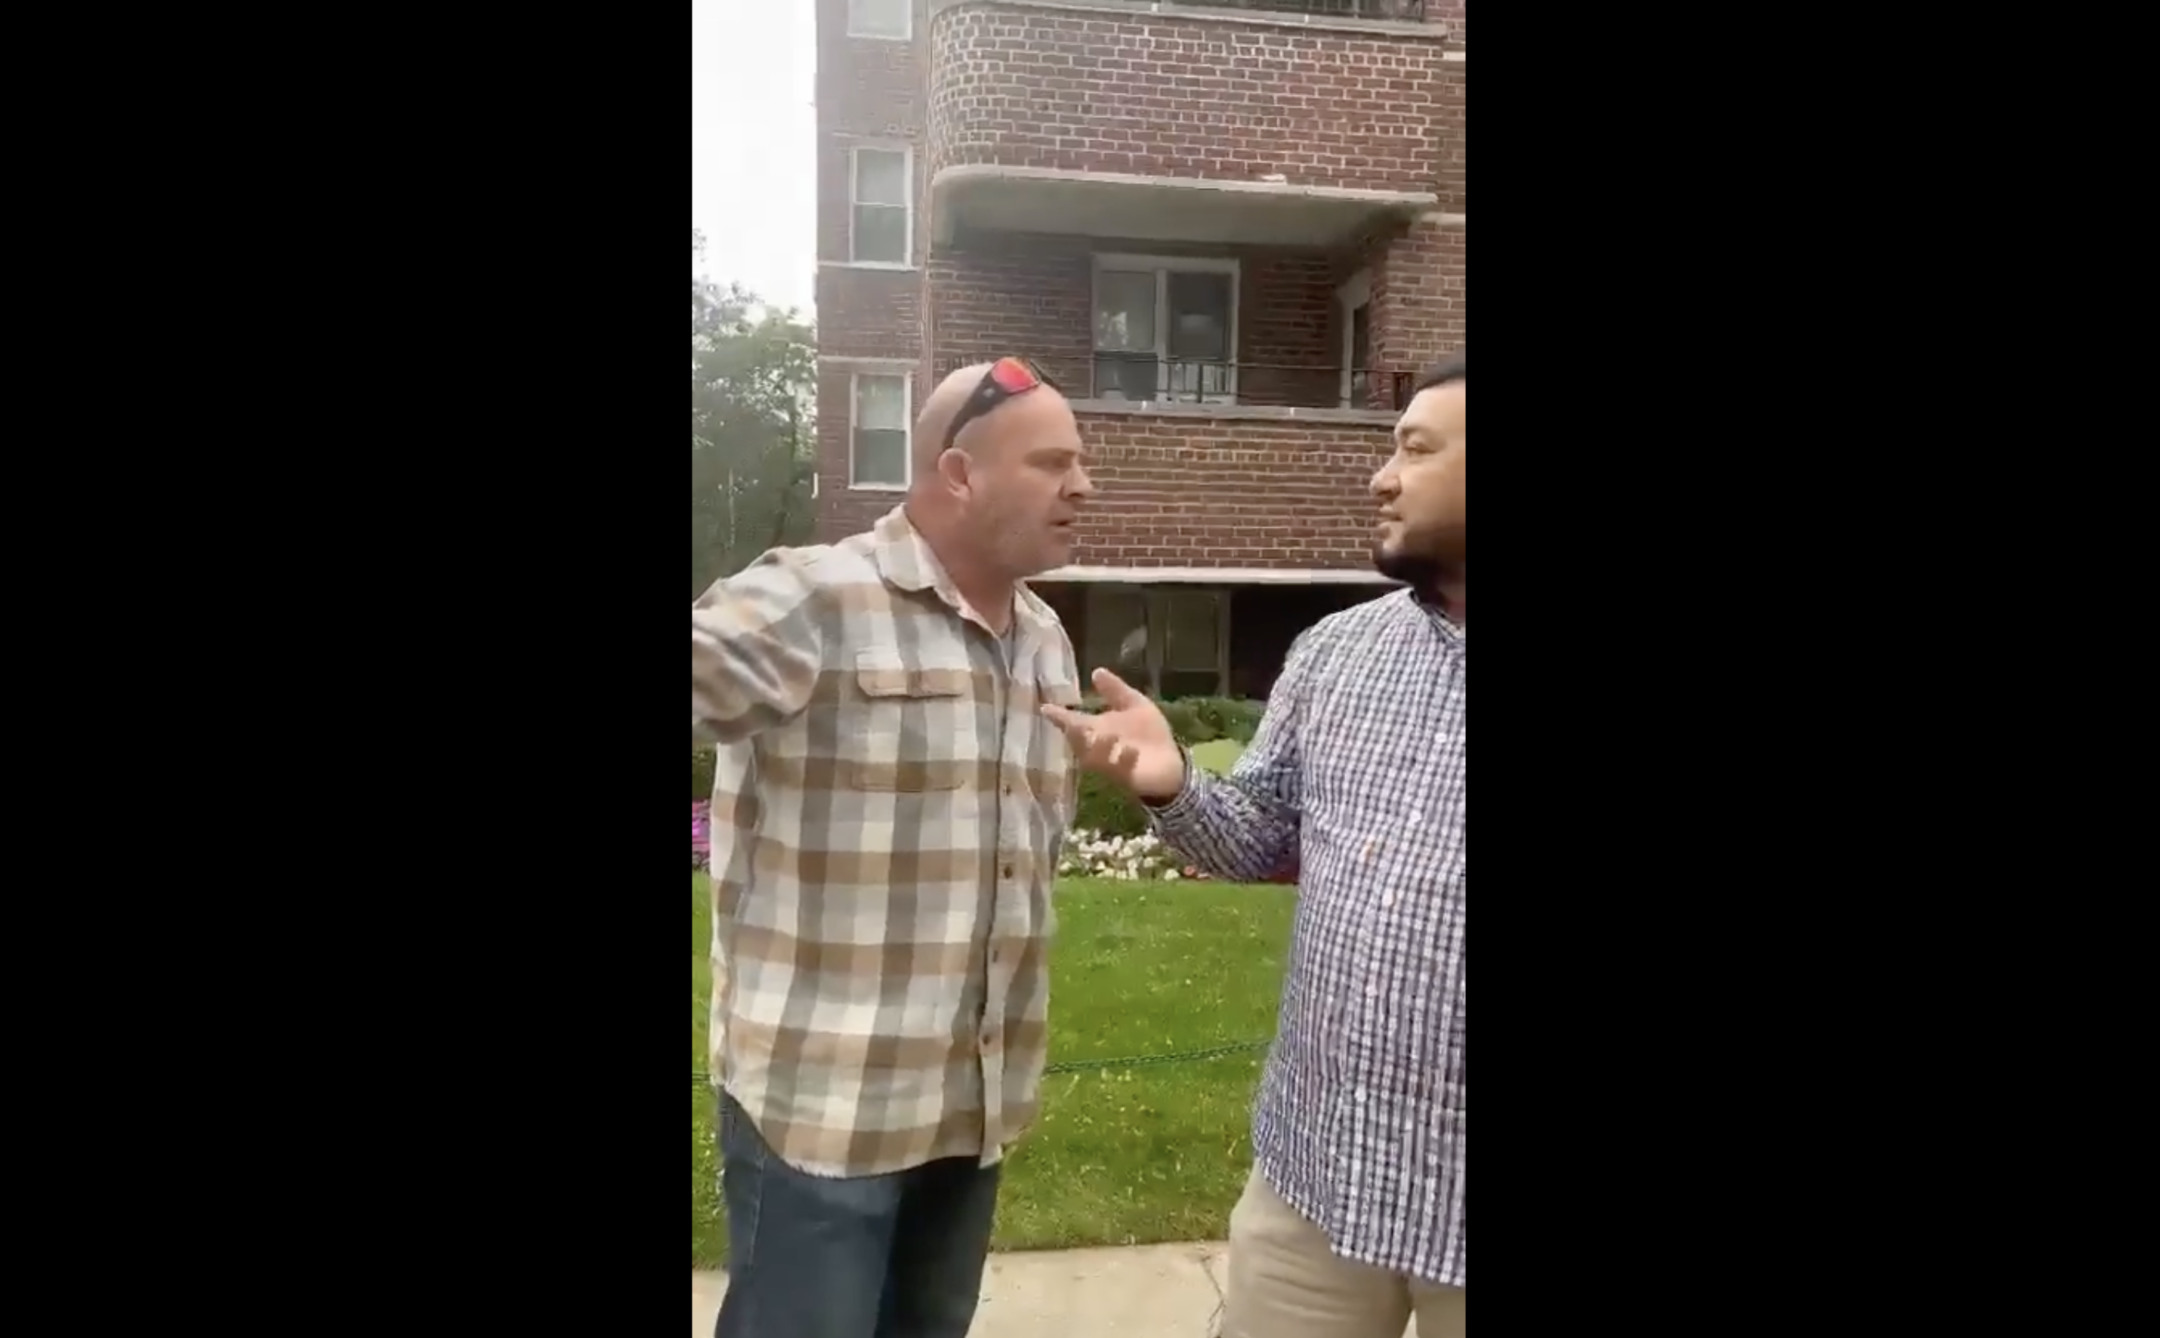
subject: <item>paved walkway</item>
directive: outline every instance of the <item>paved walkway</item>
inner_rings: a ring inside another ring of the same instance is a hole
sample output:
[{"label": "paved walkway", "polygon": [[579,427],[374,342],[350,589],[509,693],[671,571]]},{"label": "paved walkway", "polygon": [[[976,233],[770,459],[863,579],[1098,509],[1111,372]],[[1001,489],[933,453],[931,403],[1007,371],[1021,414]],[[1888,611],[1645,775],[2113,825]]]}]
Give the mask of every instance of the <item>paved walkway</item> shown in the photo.
[{"label": "paved walkway", "polygon": [[[1220,1243],[1184,1243],[1120,1248],[993,1254],[988,1261],[981,1302],[969,1338],[1213,1338],[1225,1280],[1228,1247]],[[712,1338],[719,1302],[726,1285],[725,1274],[693,1272],[693,1338]],[[1404,1337],[1415,1338],[1414,1319]]]},{"label": "paved walkway", "polygon": [[[1208,1338],[1220,1303],[1226,1251],[1221,1244],[1188,1243],[1122,1248],[993,1254],[988,1262],[981,1303],[969,1338]],[[693,1338],[711,1338],[725,1279],[722,1273],[693,1273]]]}]

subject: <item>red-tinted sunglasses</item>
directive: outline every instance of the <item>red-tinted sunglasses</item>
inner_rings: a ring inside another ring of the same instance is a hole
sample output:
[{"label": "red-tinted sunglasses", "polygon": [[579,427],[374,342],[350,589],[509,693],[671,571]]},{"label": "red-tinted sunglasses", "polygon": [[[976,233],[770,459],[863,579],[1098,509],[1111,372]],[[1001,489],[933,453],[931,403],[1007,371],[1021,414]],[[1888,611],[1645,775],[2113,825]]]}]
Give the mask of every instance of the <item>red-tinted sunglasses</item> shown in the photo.
[{"label": "red-tinted sunglasses", "polygon": [[1006,401],[1043,386],[1057,389],[1056,384],[1031,361],[1020,357],[1009,356],[1000,358],[991,365],[949,425],[943,448],[950,449],[961,429],[972,420],[983,416]]}]

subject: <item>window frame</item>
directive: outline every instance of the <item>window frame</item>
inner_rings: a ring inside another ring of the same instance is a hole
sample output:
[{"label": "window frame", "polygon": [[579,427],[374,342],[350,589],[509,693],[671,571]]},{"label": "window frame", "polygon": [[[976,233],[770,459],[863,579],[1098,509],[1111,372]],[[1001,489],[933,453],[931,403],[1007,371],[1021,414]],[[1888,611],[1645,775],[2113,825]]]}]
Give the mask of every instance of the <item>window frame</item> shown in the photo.
[{"label": "window frame", "polygon": [[[904,143],[880,142],[861,142],[848,147],[848,265],[858,268],[897,270],[914,270],[916,196],[912,146]],[[858,215],[862,207],[903,210],[903,254],[898,261],[861,258],[858,247]],[[858,197],[860,178],[860,156],[866,152],[901,156],[904,183],[903,200],[899,205],[860,201]]]},{"label": "window frame", "polygon": [[[1083,598],[1084,615],[1087,620],[1085,636],[1092,642],[1095,637],[1096,596],[1138,594],[1141,599],[1146,640],[1146,682],[1133,684],[1150,697],[1159,701],[1164,672],[1169,608],[1173,597],[1198,595],[1207,598],[1214,607],[1217,636],[1214,689],[1204,696],[1228,697],[1232,679],[1231,668],[1233,589],[1226,587],[1172,583],[1089,582]],[[1178,670],[1183,674],[1202,671]]]},{"label": "window frame", "polygon": [[1368,323],[1371,317],[1372,285],[1370,270],[1360,270],[1341,285],[1336,294],[1337,311],[1341,326],[1340,360],[1341,364],[1339,395],[1341,407],[1361,409],[1367,407],[1364,397],[1356,393],[1361,387],[1357,385],[1353,361],[1355,313],[1361,308],[1368,311]]},{"label": "window frame", "polygon": [[[892,370],[851,370],[848,374],[849,395],[848,418],[848,474],[850,490],[872,492],[905,492],[911,484],[913,447],[912,437],[914,412],[912,402],[913,380],[911,373],[896,368]],[[864,379],[900,380],[902,388],[902,428],[904,440],[902,479],[898,482],[864,482],[859,475],[859,442],[860,386]]]},{"label": "window frame", "polygon": [[[1090,394],[1096,395],[1094,362],[1106,353],[1115,356],[1120,350],[1103,350],[1096,344],[1103,274],[1153,272],[1155,279],[1155,351],[1157,362],[1156,399],[1145,402],[1237,405],[1243,270],[1237,257],[1189,257],[1096,253],[1092,257],[1089,321],[1090,351]],[[1219,395],[1190,399],[1176,397],[1169,391],[1169,279],[1172,274],[1224,274],[1230,278],[1227,340],[1226,389]]]},{"label": "window frame", "polygon": [[909,42],[913,37],[912,28],[914,13],[914,0],[895,0],[900,9],[901,31],[897,34],[886,32],[867,32],[857,28],[859,0],[847,0],[846,11],[846,33],[848,37],[859,40]]}]

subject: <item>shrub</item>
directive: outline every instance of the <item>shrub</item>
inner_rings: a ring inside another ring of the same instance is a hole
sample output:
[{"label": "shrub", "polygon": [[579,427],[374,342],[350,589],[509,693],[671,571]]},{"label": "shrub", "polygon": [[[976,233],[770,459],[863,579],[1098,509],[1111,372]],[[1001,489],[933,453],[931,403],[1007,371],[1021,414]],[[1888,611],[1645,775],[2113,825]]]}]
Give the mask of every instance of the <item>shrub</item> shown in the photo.
[{"label": "shrub", "polygon": [[1248,744],[1254,736],[1265,711],[1265,702],[1213,697],[1193,697],[1162,703],[1165,715],[1178,738],[1189,746],[1225,738]]},{"label": "shrub", "polygon": [[1146,818],[1138,802],[1114,783],[1091,774],[1083,774],[1080,780],[1077,810],[1073,825],[1076,830],[1087,830],[1113,836],[1135,836],[1147,830]]},{"label": "shrub", "polygon": [[693,817],[693,870],[704,870],[709,865],[710,847],[710,805],[707,800],[694,799],[692,807]]},{"label": "shrub", "polygon": [[693,801],[707,801],[711,798],[714,780],[716,759],[713,748],[693,743]]}]

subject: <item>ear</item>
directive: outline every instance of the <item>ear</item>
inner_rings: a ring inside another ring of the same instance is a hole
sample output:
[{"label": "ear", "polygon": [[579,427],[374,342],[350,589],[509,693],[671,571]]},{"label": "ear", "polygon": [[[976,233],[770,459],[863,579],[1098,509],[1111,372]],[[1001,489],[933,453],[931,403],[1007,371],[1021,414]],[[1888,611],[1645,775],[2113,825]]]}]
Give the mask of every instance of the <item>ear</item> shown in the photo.
[{"label": "ear", "polygon": [[941,453],[937,459],[935,469],[946,490],[956,496],[965,497],[971,492],[970,472],[972,461],[965,452],[957,448],[950,448]]}]

